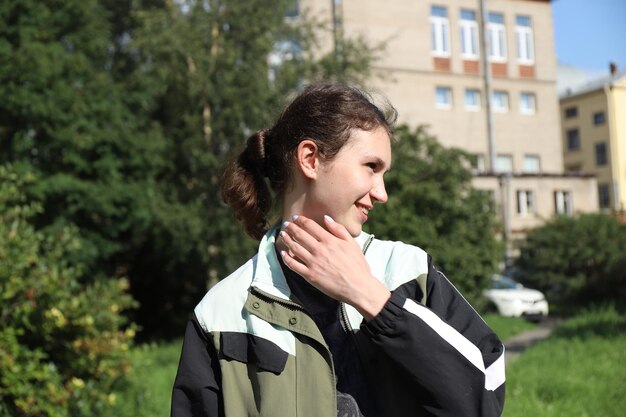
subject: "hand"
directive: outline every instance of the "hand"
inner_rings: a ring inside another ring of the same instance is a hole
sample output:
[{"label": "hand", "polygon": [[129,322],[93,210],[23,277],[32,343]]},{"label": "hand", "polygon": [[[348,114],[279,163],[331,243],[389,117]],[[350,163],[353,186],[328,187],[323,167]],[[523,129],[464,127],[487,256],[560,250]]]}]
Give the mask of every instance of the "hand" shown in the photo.
[{"label": "hand", "polygon": [[328,296],[351,305],[357,309],[367,320],[378,314],[390,297],[390,292],[372,275],[368,264],[359,246],[344,226],[335,222],[327,215],[324,220],[327,231],[313,220],[299,215],[294,221],[285,223],[286,227],[279,233],[287,250],[282,250],[281,255],[286,265]]}]

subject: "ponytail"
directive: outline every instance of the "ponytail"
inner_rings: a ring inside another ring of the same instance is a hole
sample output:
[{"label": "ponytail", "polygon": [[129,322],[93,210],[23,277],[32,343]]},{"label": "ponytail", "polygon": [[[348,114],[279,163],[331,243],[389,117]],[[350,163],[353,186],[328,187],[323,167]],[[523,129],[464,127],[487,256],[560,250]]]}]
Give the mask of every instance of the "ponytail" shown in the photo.
[{"label": "ponytail", "polygon": [[265,141],[268,135],[268,130],[261,130],[249,137],[245,149],[227,165],[223,176],[221,190],[223,199],[233,210],[236,218],[242,223],[247,234],[255,239],[260,240],[269,228],[267,217],[272,205],[272,196],[265,179],[266,175]]}]

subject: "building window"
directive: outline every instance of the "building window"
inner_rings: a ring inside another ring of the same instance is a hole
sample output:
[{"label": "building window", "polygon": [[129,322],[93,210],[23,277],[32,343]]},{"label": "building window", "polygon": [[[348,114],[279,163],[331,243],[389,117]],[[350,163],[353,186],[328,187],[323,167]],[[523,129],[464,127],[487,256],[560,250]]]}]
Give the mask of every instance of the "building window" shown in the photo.
[{"label": "building window", "polygon": [[610,200],[609,185],[607,184],[600,184],[598,185],[598,189],[599,207],[602,208],[610,208]]},{"label": "building window", "polygon": [[295,18],[299,16],[300,15],[300,11],[299,0],[291,0],[288,8],[286,13],[286,17],[291,18]]},{"label": "building window", "polygon": [[498,112],[503,113],[508,112],[509,106],[509,99],[507,91],[495,90],[492,93],[492,108],[494,112]]},{"label": "building window", "polygon": [[485,197],[486,195],[486,200],[483,206],[483,211],[486,212],[495,212],[497,209],[498,205],[496,201],[496,195],[495,190],[491,189],[477,189],[480,193],[484,193]]},{"label": "building window", "polygon": [[472,169],[477,173],[483,173],[486,171],[485,162],[485,158],[483,154],[475,154],[473,159],[472,162]]},{"label": "building window", "polygon": [[523,172],[528,173],[539,173],[540,171],[540,159],[539,155],[524,155],[523,166]]},{"label": "building window", "polygon": [[519,63],[526,64],[534,64],[533,32],[531,24],[531,20],[530,16],[518,15],[516,18],[516,28],[515,28],[517,48],[517,57]]},{"label": "building window", "polygon": [[535,202],[534,195],[533,191],[527,190],[517,190],[517,213],[521,215],[527,215],[535,213]]},{"label": "building window", "polygon": [[593,114],[593,121],[594,125],[601,125],[605,123],[605,113],[603,112],[597,112]]},{"label": "building window", "polygon": [[505,33],[504,18],[502,13],[489,12],[488,16],[487,33],[489,58],[493,61],[501,62],[506,61],[506,38]]},{"label": "building window", "polygon": [[580,134],[578,129],[576,128],[572,128],[574,129],[569,129],[566,131],[567,149],[569,151],[579,150],[580,148]]},{"label": "building window", "polygon": [[570,215],[573,213],[572,196],[571,191],[558,190],[554,192],[555,202],[555,213],[560,214]]},{"label": "building window", "polygon": [[603,166],[607,164],[607,149],[606,144],[605,142],[595,143],[595,153],[596,165],[599,166]]},{"label": "building window", "polygon": [[476,19],[476,12],[471,10],[461,9],[460,29],[461,33],[461,54],[463,58],[470,59],[478,59],[478,27]]},{"label": "building window", "polygon": [[520,95],[520,104],[519,102],[520,109],[520,113],[525,114],[534,114],[536,111],[536,97],[534,93],[522,92]]},{"label": "building window", "polygon": [[509,173],[513,171],[513,161],[511,155],[497,155],[495,163],[495,172],[504,173]]},{"label": "building window", "polygon": [[465,108],[469,110],[475,111],[480,110],[480,91],[477,89],[466,89],[464,98]]},{"label": "building window", "polygon": [[435,103],[437,108],[444,109],[450,109],[452,106],[452,95],[450,87],[446,87],[438,86],[436,89],[436,94]]},{"label": "building window", "polygon": [[432,54],[438,56],[442,56],[446,57],[450,56],[449,27],[449,23],[447,11],[447,8],[439,6],[432,6],[430,19],[432,44]]},{"label": "building window", "polygon": [[567,164],[565,167],[565,171],[568,173],[581,173],[582,171],[582,164],[576,163],[572,164]]},{"label": "building window", "polygon": [[564,110],[565,117],[566,119],[573,118],[574,118],[578,116],[578,108],[576,107],[569,107]]}]

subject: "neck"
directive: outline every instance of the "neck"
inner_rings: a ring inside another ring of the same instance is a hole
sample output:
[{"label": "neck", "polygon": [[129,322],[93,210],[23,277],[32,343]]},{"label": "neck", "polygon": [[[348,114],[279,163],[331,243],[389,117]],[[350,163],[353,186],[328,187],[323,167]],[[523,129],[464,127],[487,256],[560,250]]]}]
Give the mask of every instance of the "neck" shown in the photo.
[{"label": "neck", "polygon": [[282,211],[282,221],[292,221],[292,217],[295,215],[299,215],[304,212],[305,202],[306,196],[302,194],[295,196],[293,194],[285,197],[283,204]]},{"label": "neck", "polygon": [[[323,220],[323,216],[316,213],[311,203],[307,199],[307,188],[301,184],[296,184],[290,192],[284,196],[282,205],[281,224],[285,222],[291,222],[294,215],[303,215],[315,221],[323,227],[325,227]],[[276,242],[277,250],[284,250],[284,244],[279,236]]]}]

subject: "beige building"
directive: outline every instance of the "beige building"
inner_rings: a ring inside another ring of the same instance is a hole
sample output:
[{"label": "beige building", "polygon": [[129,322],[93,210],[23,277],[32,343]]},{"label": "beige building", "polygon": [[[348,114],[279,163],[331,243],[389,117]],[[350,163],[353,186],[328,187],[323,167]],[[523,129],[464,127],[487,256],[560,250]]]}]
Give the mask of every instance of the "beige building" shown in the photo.
[{"label": "beige building", "polygon": [[[559,104],[556,87],[556,61],[553,36],[551,4],[549,0],[485,0],[485,26],[483,26],[480,0],[436,0],[426,1],[404,0],[301,0],[300,7],[331,23],[336,16],[335,32],[346,37],[362,36],[372,44],[386,43],[385,55],[377,64],[376,70],[384,76],[371,82],[387,96],[399,111],[400,121],[413,126],[424,124],[445,146],[462,148],[478,156],[474,186],[490,191],[499,205],[507,236],[514,239],[530,227],[537,226],[556,213],[567,214],[598,210],[595,178],[581,174],[564,174],[559,122]],[[333,31],[329,30],[325,46],[333,47]],[[482,26],[485,31],[486,47],[482,46]],[[488,77],[484,76],[483,67],[488,65]],[[491,101],[486,100],[488,90]]]},{"label": "beige building", "polygon": [[611,74],[607,77],[574,89],[566,90],[561,96],[560,100],[565,171],[570,172],[592,173],[597,177],[598,197],[598,204],[601,209],[622,212],[626,211],[626,72],[619,74],[616,68],[612,66]]}]

